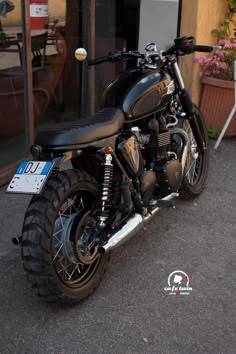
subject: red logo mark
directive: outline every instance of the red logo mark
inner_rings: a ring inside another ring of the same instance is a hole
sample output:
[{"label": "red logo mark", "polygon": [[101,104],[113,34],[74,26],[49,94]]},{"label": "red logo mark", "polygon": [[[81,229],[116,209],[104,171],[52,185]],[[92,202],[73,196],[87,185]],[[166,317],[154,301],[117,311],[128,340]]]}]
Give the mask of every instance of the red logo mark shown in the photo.
[{"label": "red logo mark", "polygon": [[43,9],[41,8],[43,7],[38,7],[36,8],[36,12],[37,14],[41,13]]}]

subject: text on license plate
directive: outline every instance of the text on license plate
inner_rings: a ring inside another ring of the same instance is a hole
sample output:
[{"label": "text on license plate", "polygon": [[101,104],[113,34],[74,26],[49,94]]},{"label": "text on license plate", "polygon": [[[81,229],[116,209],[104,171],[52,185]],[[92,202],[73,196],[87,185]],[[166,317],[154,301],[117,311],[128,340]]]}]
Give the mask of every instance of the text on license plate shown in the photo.
[{"label": "text on license plate", "polygon": [[7,189],[7,192],[18,193],[39,194],[42,189],[51,170],[53,166],[53,161],[23,161],[18,168]]}]

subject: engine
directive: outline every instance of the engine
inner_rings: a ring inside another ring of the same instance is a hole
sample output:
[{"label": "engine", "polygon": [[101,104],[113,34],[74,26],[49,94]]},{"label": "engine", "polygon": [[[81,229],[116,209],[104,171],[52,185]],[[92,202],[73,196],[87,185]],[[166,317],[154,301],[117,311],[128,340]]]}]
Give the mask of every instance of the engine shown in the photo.
[{"label": "engine", "polygon": [[178,122],[176,114],[168,114],[164,115],[161,114],[144,119],[140,125],[131,127],[131,135],[120,144],[119,147],[122,157],[128,167],[127,172],[133,177],[138,175],[140,182],[140,191],[145,202],[148,203],[153,197],[160,198],[173,192],[177,192],[180,187],[182,180],[182,165],[178,155],[177,147],[179,138],[176,139],[178,132],[175,128]]}]

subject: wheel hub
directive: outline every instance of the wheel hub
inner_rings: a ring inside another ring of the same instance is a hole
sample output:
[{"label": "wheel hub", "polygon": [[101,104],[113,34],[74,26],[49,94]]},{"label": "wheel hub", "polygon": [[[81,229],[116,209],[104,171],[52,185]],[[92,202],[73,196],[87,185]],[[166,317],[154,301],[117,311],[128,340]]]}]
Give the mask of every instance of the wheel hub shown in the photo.
[{"label": "wheel hub", "polygon": [[91,211],[90,211],[84,215],[83,216],[80,221],[77,227],[75,241],[75,246],[76,244],[75,251],[77,256],[82,263],[86,264],[90,264],[94,262],[98,257],[99,256],[98,249],[99,245],[96,239],[96,227],[97,223],[94,216],[91,215]]},{"label": "wheel hub", "polygon": [[78,242],[76,252],[77,250],[77,254],[81,262],[87,265],[91,264],[97,259],[99,255],[98,250],[98,245],[93,248],[89,250],[87,248],[86,252],[84,252],[84,248],[82,243]]},{"label": "wheel hub", "polygon": [[191,155],[194,160],[197,160],[199,156],[198,148],[194,137],[192,132],[191,130],[190,141],[190,149]]},{"label": "wheel hub", "polygon": [[191,154],[193,159],[196,160],[198,159],[199,155],[199,154],[197,150],[197,146],[193,141],[191,144],[190,150],[191,148]]},{"label": "wheel hub", "polygon": [[74,241],[73,228],[76,218],[79,214],[75,213],[73,215],[72,213],[69,217],[63,216],[61,216],[56,220],[54,228],[54,248],[59,252],[58,254],[64,257],[70,261],[70,262],[77,263],[77,259],[76,255],[74,251]]},{"label": "wheel hub", "polygon": [[68,217],[69,216],[59,216],[56,221],[54,227],[54,242],[53,246],[58,256],[62,256],[71,262],[76,264],[80,262],[87,265],[91,264],[97,259],[99,255],[98,250],[98,244],[96,244],[96,240],[92,237],[95,231],[96,223],[95,218],[89,215],[90,211],[81,217],[79,217],[77,213],[72,214]]}]

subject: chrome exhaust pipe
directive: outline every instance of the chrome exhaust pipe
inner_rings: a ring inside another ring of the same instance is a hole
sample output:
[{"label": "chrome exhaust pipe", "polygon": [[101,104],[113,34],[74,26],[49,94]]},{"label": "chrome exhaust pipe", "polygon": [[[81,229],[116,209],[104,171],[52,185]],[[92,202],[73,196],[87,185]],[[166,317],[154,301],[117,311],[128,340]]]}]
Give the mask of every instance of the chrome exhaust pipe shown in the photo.
[{"label": "chrome exhaust pipe", "polygon": [[187,158],[188,154],[189,146],[189,138],[187,134],[184,130],[179,128],[175,128],[170,131],[171,136],[172,135],[176,134],[181,136],[183,143],[184,144],[181,156],[182,173],[184,174],[184,171]]},{"label": "chrome exhaust pipe", "polygon": [[128,240],[129,239],[137,232],[142,228],[143,222],[143,218],[140,214],[136,213],[131,217],[121,229],[112,236],[110,238],[106,244],[99,248],[100,253],[105,253],[112,250]]},{"label": "chrome exhaust pipe", "polygon": [[182,167],[182,173],[184,177],[184,173],[185,165],[187,160],[188,154],[188,150],[189,148],[187,143],[184,147],[183,152],[181,163]]},{"label": "chrome exhaust pipe", "polygon": [[[107,253],[107,252],[112,250],[124,243],[132,237],[139,231],[140,231],[145,221],[149,220],[160,208],[161,207],[157,207],[150,213],[145,217],[144,217],[140,214],[136,213],[129,219],[123,227],[112,236],[110,238],[107,243],[100,247],[99,250],[102,253]],[[178,197],[179,193],[173,193],[162,199],[161,200],[165,201],[169,201],[174,199],[174,198]]]}]

